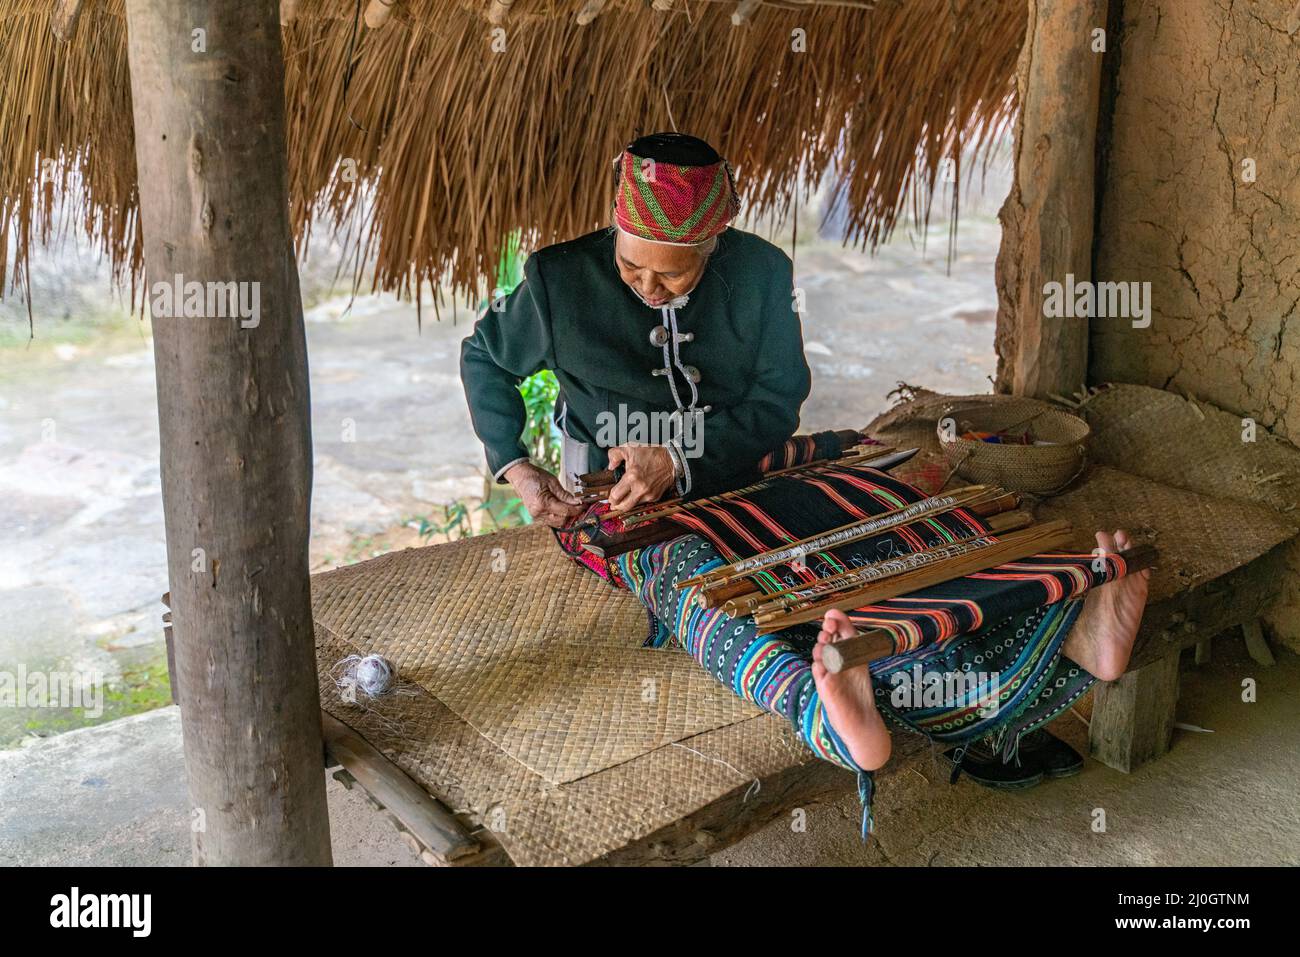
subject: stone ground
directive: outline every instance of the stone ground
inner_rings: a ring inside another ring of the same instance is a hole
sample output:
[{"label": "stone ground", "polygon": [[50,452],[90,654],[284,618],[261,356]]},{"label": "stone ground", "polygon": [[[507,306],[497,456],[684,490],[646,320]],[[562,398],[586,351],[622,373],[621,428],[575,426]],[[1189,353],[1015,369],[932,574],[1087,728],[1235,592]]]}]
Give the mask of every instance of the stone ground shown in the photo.
[{"label": "stone ground", "polygon": [[[1295,783],[1300,777],[1300,657],[1282,651],[1275,667],[1262,670],[1245,655],[1239,635],[1217,640],[1212,664],[1195,668],[1186,656],[1178,721],[1213,732],[1176,731],[1171,753],[1127,776],[1089,760],[1082,774],[1013,795],[990,791],[964,781],[953,788],[927,755],[911,759],[882,780],[876,804],[877,835],[869,845],[859,843],[856,797],[809,808],[802,832],[783,819],[710,859],[713,866],[938,865],[1170,865],[1300,864],[1300,806],[1295,799]],[[188,826],[178,710],[168,707],[0,753],[0,865],[183,865],[189,862]],[[392,829],[359,795],[327,780],[336,865],[419,866]],[[1068,714],[1052,729],[1082,750],[1087,730],[1079,718]],[[1242,703],[1241,684],[1249,676],[1258,682],[1258,702]],[[1105,832],[1092,829],[1098,808],[1105,813]]]}]

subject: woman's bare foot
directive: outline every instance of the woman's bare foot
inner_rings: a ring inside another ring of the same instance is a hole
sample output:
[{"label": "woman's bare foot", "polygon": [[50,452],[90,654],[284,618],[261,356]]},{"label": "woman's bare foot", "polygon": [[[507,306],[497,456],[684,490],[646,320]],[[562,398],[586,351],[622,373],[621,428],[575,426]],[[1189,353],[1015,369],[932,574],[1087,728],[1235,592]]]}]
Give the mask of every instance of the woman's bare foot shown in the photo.
[{"label": "woman's bare foot", "polygon": [[831,726],[847,746],[855,763],[864,770],[874,770],[883,766],[891,754],[891,738],[875,706],[869,668],[865,666],[847,669],[837,674],[828,673],[821,659],[824,644],[855,636],[856,630],[842,611],[832,610],[826,614],[813,655],[813,677]]},{"label": "woman's bare foot", "polygon": [[[1116,681],[1127,668],[1147,598],[1151,570],[1145,569],[1089,591],[1085,599],[1083,607],[1063,646],[1063,653],[1102,681]],[[1130,542],[1126,531],[1118,530],[1112,535],[1100,531],[1096,533],[1096,539],[1103,552],[1109,553],[1129,548]]]}]

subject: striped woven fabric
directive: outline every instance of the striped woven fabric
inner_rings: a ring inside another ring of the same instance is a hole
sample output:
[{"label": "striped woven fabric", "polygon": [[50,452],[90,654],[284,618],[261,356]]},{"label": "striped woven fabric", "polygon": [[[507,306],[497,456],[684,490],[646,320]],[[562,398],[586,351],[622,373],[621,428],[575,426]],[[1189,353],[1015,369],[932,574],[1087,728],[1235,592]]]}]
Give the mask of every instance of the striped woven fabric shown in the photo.
[{"label": "striped woven fabric", "polygon": [[[667,519],[708,540],[728,564],[834,528],[918,502],[927,497],[919,489],[874,468],[828,464],[814,473],[771,477],[743,494],[671,516]],[[975,630],[1013,614],[1077,597],[1126,573],[1124,560],[1118,556],[1071,553],[1051,553],[1008,563],[847,613],[860,628],[881,628],[894,635],[898,655]],[[997,540],[979,518],[965,509],[956,509],[873,536],[805,556],[801,563],[776,565],[750,578],[766,594],[813,582],[828,575],[957,541]]]},{"label": "striped woven fabric", "polygon": [[[781,447],[769,453],[760,460],[757,471],[762,474],[795,467],[812,461],[837,458],[845,452],[845,445],[836,431],[826,431],[805,435],[796,435],[787,440]],[[882,445],[878,441],[860,433],[856,441],[861,445]]]},{"label": "striped woven fabric", "polygon": [[[964,745],[983,739],[1011,760],[1023,736],[1056,718],[1088,689],[1095,679],[1060,652],[1082,602],[1074,599],[1011,615],[982,629],[871,664],[876,705],[888,721],[923,734],[934,741]],[[613,582],[632,591],[649,611],[652,627],[647,646],[682,648],[723,685],[750,702],[788,721],[803,743],[818,757],[857,772],[865,835],[872,827],[873,775],[857,767],[828,718],[813,678],[811,661],[817,626],[801,626],[761,636],[751,618],[733,619],[720,608],[706,609],[696,604],[697,587],[676,588],[678,582],[723,566],[713,546],[700,536],[686,535],[623,555],[613,561]],[[916,699],[900,692],[923,684],[928,675],[971,680],[946,681],[941,700]]]},{"label": "striped woven fabric", "polygon": [[[618,518],[608,515],[608,503],[602,502],[593,505],[573,527],[555,531],[557,542],[565,553],[588,569],[607,581],[611,580],[613,569],[605,560],[591,552],[587,547],[595,538],[606,538],[624,531],[624,526]],[[791,468],[817,460],[831,459],[840,456],[845,451],[840,437],[836,431],[826,431],[805,435],[793,436],[761,460],[757,472],[762,473]],[[858,442],[874,445],[881,443],[861,435]]]}]

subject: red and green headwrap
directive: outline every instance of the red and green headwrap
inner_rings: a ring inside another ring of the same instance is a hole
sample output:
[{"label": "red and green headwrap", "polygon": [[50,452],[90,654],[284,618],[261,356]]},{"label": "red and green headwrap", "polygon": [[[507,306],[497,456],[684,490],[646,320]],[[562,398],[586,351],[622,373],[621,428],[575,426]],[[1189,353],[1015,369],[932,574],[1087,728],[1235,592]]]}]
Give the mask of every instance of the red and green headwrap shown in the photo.
[{"label": "red and green headwrap", "polygon": [[730,170],[726,163],[707,143],[694,137],[672,133],[661,133],[642,137],[631,144],[616,160],[617,190],[615,201],[615,218],[618,227],[629,234],[651,241],[693,246],[721,233],[740,210]]}]

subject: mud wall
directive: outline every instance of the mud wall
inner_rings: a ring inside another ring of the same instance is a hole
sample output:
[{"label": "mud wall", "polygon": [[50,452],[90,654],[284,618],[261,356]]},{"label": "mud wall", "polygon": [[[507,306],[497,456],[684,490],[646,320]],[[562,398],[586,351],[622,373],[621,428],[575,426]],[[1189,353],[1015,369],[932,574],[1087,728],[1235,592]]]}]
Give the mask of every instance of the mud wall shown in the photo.
[{"label": "mud wall", "polygon": [[[1300,11],[1295,0],[1122,0],[1120,43],[1111,101],[1103,106],[1103,155],[1095,248],[1097,279],[1151,283],[1151,325],[1140,330],[1124,319],[1092,319],[1088,376],[1094,381],[1116,380],[1152,385],[1206,400],[1300,444],[1300,391],[1295,387],[1300,360]],[[1268,621],[1273,636],[1300,651],[1300,547],[1292,545],[1285,596]]]}]

